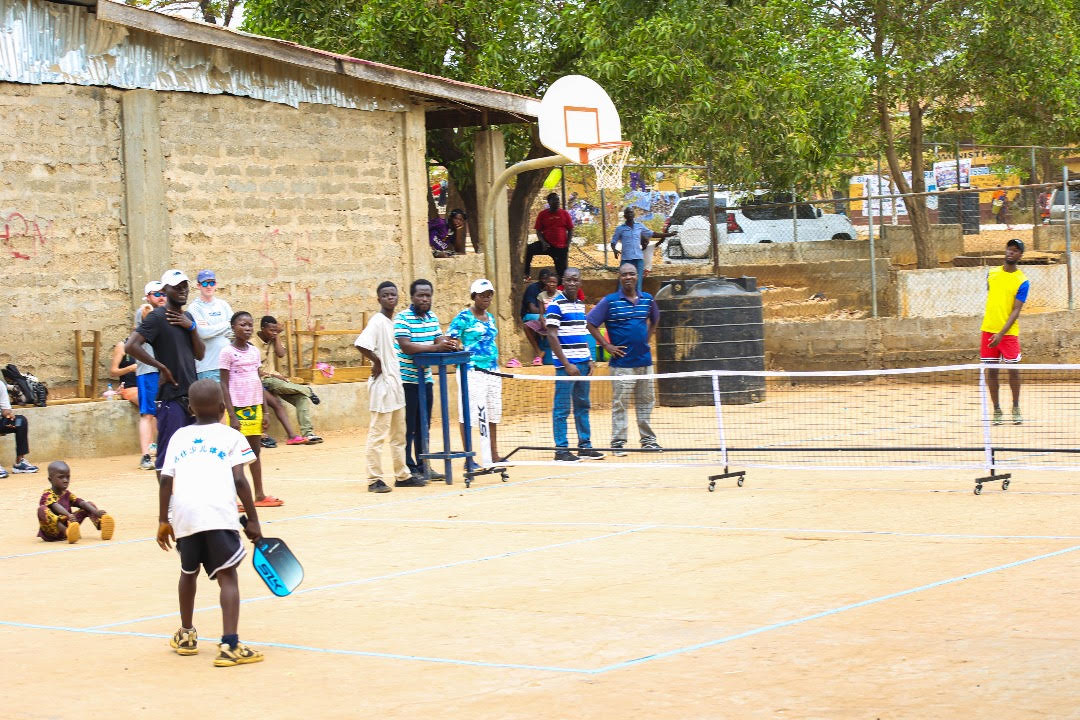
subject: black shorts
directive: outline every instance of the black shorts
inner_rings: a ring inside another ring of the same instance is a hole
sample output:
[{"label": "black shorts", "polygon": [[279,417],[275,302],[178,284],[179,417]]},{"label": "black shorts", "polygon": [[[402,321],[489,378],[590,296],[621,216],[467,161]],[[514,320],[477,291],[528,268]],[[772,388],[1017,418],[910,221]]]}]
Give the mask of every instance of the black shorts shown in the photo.
[{"label": "black shorts", "polygon": [[201,563],[209,578],[213,579],[218,571],[234,567],[247,555],[238,531],[232,530],[217,529],[197,533],[176,540],[176,547],[181,559],[181,569],[184,574],[197,574]]}]

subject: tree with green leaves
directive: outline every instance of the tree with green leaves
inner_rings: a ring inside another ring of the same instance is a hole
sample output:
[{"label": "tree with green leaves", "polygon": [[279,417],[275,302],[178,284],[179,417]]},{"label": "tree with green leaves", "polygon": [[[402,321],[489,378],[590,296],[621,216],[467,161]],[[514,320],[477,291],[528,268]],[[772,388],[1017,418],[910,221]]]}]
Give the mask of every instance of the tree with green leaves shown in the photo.
[{"label": "tree with green leaves", "polygon": [[[540,95],[555,78],[574,72],[582,50],[576,27],[579,4],[538,0],[341,0],[329,4],[307,0],[247,0],[243,30],[289,40],[301,44],[534,97]],[[479,218],[473,169],[474,128],[442,128],[428,131],[428,154],[445,168],[463,200],[473,237],[477,237]],[[516,278],[530,224],[529,208],[548,171],[527,172],[518,177],[510,199],[510,240],[515,264],[513,274]],[[507,126],[507,163],[552,154],[538,142],[534,128]]]},{"label": "tree with green leaves", "polygon": [[795,187],[811,190],[847,146],[865,90],[863,66],[853,53],[854,37],[847,29],[823,24],[811,0],[748,0],[723,4],[710,0],[666,0],[662,2],[610,0],[587,3],[582,27],[587,52],[584,63],[615,100],[622,116],[624,137],[635,141],[634,154],[656,160],[705,164],[711,160],[715,176],[722,184],[747,187],[764,184],[780,190]]}]

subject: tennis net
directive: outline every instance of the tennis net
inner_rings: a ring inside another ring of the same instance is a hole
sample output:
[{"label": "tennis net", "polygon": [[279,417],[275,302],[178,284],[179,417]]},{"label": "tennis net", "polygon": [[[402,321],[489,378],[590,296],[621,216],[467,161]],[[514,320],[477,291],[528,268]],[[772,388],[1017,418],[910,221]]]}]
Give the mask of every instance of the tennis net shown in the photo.
[{"label": "tennis net", "polygon": [[[583,377],[501,373],[502,416],[497,431],[498,450],[507,465],[565,463],[554,455],[563,448],[576,455],[583,444],[602,454],[605,465],[650,466],[676,465],[833,470],[974,470],[998,473],[1019,470],[1080,470],[1080,414],[1080,365],[974,365],[855,371],[773,372],[716,371],[628,376],[594,375]],[[562,408],[588,405],[588,421],[583,424],[569,411],[565,443],[556,441],[552,416],[559,384]],[[645,389],[652,389],[656,404],[646,419],[636,413],[635,399],[647,400]],[[1014,376],[1020,383],[1019,414],[1014,417],[1010,382]],[[997,416],[990,396],[997,375],[1001,412]],[[619,419],[620,397],[626,420]]]}]

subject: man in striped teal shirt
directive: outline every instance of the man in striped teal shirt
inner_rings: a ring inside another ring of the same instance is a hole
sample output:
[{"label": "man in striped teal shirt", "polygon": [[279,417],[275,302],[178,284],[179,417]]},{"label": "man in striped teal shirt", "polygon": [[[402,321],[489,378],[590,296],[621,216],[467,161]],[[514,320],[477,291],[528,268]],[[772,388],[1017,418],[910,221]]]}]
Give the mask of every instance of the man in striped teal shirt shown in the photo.
[{"label": "man in striped teal shirt", "polygon": [[[592,360],[589,344],[584,302],[577,299],[581,283],[581,274],[578,268],[567,268],[563,275],[563,290],[556,294],[545,310],[545,322],[557,376],[573,378],[591,374]],[[589,381],[556,381],[552,418],[554,439],[556,448],[555,460],[566,462],[603,458],[603,454],[592,449],[589,413],[591,405]],[[578,441],[578,454],[570,453],[567,433],[567,421],[572,408]]]},{"label": "man in striped teal shirt", "polygon": [[[456,343],[442,334],[437,316],[431,310],[433,286],[427,279],[417,279],[410,285],[411,303],[407,309],[397,314],[394,324],[395,344],[399,361],[406,402],[406,463],[412,475],[411,479],[395,481],[395,487],[418,487],[426,485],[428,479],[445,479],[444,475],[431,471],[427,472],[427,462],[420,460],[421,448],[421,432],[427,433],[428,428],[420,428],[420,402],[426,402],[428,427],[430,426],[433,397],[431,370],[427,369],[421,371],[411,357],[416,353],[447,352],[456,349]],[[420,391],[421,381],[425,392]]]}]

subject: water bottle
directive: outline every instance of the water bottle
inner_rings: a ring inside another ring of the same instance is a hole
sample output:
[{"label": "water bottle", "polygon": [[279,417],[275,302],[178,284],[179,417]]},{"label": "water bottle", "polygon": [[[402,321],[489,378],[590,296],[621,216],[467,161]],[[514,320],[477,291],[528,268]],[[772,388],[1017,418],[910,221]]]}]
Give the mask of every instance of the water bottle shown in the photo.
[{"label": "water bottle", "polygon": [[114,399],[117,393],[114,390],[111,382],[108,383],[106,391],[103,393],[103,397],[108,400]]}]

